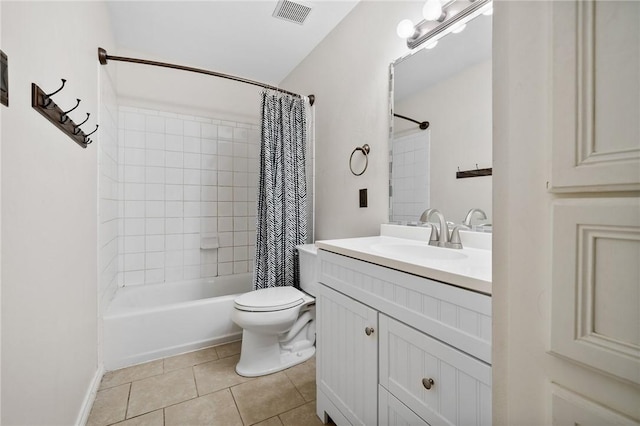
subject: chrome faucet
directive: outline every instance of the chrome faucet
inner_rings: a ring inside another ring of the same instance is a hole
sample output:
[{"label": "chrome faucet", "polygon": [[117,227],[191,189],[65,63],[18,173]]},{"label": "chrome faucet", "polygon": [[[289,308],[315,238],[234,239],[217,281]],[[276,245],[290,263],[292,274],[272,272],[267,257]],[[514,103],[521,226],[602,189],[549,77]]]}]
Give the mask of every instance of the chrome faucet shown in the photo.
[{"label": "chrome faucet", "polygon": [[471,228],[471,221],[474,215],[474,214],[478,214],[480,219],[486,221],[487,217],[484,211],[478,208],[472,208],[467,214],[464,220],[463,221],[463,225],[464,225],[469,228]]},{"label": "chrome faucet", "polygon": [[460,226],[455,226],[449,236],[448,225],[442,213],[436,209],[430,208],[423,212],[420,218],[420,222],[429,222],[432,215],[436,215],[439,221],[440,231],[433,225],[431,225],[431,232],[429,241],[429,245],[448,248],[461,249],[463,248],[460,238],[459,232]]}]

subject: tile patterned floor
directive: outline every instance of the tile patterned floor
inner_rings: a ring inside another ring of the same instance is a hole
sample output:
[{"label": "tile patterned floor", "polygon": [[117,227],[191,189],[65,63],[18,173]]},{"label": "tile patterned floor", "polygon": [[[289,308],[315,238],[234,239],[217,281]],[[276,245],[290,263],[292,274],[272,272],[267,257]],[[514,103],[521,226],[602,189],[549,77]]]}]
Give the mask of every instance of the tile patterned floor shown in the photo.
[{"label": "tile patterned floor", "polygon": [[234,368],[239,358],[240,342],[230,343],[106,373],[103,378],[89,417],[88,426],[171,426],[175,425],[186,426],[213,425],[236,426],[254,425],[265,426],[301,426],[322,424],[315,414],[315,358],[281,372],[257,378],[245,378],[236,374]]}]

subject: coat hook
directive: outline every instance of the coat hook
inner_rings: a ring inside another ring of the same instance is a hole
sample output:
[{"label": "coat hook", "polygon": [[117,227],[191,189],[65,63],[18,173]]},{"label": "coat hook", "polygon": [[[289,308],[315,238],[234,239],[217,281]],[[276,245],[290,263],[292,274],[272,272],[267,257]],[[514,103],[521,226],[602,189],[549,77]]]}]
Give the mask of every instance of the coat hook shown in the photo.
[{"label": "coat hook", "polygon": [[72,112],[74,110],[78,107],[81,101],[80,99],[77,99],[77,104],[71,109],[67,111],[63,112],[60,118],[60,122],[63,124],[65,123],[69,120],[68,113]]},{"label": "coat hook", "polygon": [[48,107],[50,106],[52,102],[51,97],[61,91],[64,87],[66,83],[66,79],[61,79],[62,83],[61,87],[55,91],[49,94],[44,94],[44,99],[45,103],[44,103],[43,107]]},{"label": "coat hook", "polygon": [[96,128],[92,132],[85,135],[85,143],[90,145],[91,141],[88,137],[97,131],[99,126],[100,125],[96,124]]},{"label": "coat hook", "polygon": [[87,115],[86,119],[82,122],[76,125],[74,129],[73,134],[75,135],[79,134],[81,130],[80,127],[81,126],[88,121],[89,117],[90,117],[90,113],[87,113]]}]

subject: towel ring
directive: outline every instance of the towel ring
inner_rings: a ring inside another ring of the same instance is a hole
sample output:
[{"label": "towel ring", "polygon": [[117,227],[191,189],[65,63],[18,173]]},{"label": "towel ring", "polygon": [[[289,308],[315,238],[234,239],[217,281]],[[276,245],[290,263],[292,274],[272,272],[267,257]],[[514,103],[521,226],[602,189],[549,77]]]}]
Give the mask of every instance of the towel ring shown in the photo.
[{"label": "towel ring", "polygon": [[[352,151],[349,162],[350,169],[352,173],[356,176],[359,176],[363,174],[366,170],[368,166],[368,155],[370,151],[370,146],[367,144],[365,144],[361,147],[357,147]],[[352,165],[352,162],[353,156],[357,151],[361,151],[365,157],[366,162],[364,167],[363,170],[359,173],[354,172]]]}]

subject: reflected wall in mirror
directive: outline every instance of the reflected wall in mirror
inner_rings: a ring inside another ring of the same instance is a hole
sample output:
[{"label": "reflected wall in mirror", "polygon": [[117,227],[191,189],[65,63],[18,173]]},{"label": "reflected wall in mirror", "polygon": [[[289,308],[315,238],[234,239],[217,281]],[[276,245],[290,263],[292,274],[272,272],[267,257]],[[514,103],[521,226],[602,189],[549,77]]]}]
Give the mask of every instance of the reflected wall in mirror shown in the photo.
[{"label": "reflected wall in mirror", "polygon": [[393,128],[390,137],[390,222],[415,223],[426,208],[438,208],[448,220],[460,224],[470,209],[479,208],[486,212],[488,219],[481,222],[491,223],[492,177],[488,176],[460,179],[456,178],[456,171],[492,167],[492,59],[491,16],[481,15],[468,23],[463,32],[444,36],[433,49],[420,48],[411,54],[395,61],[391,66],[393,106],[392,113],[402,115],[420,122],[429,121],[429,128],[423,131],[413,122],[393,116]]}]

